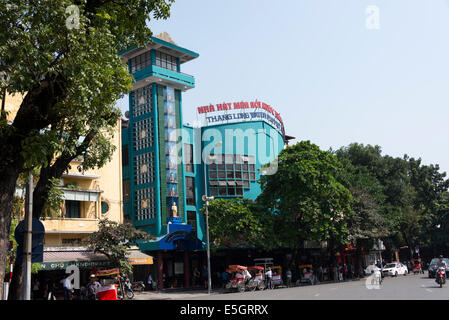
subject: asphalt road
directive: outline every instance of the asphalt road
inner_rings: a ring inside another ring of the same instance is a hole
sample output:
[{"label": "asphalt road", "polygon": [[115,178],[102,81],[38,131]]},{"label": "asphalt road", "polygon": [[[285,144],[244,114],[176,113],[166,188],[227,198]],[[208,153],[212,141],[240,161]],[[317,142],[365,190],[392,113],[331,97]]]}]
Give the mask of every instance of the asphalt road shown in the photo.
[{"label": "asphalt road", "polygon": [[392,299],[401,300],[449,300],[449,281],[441,288],[436,284],[435,279],[428,278],[427,273],[416,275],[410,274],[406,276],[401,275],[397,277],[386,277],[379,288],[373,287],[370,282],[366,283],[366,278],[361,280],[337,283],[329,283],[312,286],[307,286],[250,292],[238,293],[213,294],[209,296],[190,297],[187,299],[202,300],[237,300],[241,299],[250,300],[388,300]]}]

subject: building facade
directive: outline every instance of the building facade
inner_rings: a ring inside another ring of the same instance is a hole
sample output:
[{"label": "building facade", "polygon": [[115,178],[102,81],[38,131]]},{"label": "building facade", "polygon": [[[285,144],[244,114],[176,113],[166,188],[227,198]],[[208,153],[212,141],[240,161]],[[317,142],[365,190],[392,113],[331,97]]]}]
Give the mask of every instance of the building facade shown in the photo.
[{"label": "building facade", "polygon": [[198,275],[206,263],[205,259],[206,237],[205,219],[200,210],[204,204],[202,195],[227,198],[244,198],[255,200],[261,190],[257,181],[262,173],[259,169],[272,162],[275,170],[275,159],[284,146],[286,139],[281,116],[268,105],[257,101],[226,104],[225,110],[222,104],[212,107],[199,107],[196,112],[205,117],[203,123],[184,125],[182,119],[182,93],[195,87],[195,77],[180,72],[183,64],[198,57],[197,53],[176,45],[166,33],[152,38],[151,43],[141,48],[131,48],[121,53],[121,57],[128,65],[129,70],[135,79],[129,98],[129,110],[122,122],[124,215],[138,229],[153,235],[157,239],[138,243],[139,249],[157,258],[151,274],[158,283],[159,288],[188,287],[199,283]]}]

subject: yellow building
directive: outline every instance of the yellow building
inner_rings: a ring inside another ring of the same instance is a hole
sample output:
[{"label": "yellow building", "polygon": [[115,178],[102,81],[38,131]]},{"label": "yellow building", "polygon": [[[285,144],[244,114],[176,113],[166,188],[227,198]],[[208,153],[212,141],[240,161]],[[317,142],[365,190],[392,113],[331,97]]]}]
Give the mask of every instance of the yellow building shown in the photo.
[{"label": "yellow building", "polygon": [[[64,276],[65,270],[69,265],[77,265],[81,272],[81,281],[85,282],[93,268],[108,266],[106,256],[90,252],[87,247],[85,241],[90,234],[98,230],[99,219],[107,218],[112,221],[123,223],[122,167],[121,119],[117,119],[114,135],[111,142],[117,147],[111,159],[104,167],[80,173],[77,168],[82,163],[74,161],[70,164],[71,168],[62,175],[60,183],[64,201],[60,211],[53,216],[41,220],[45,227],[44,246],[44,260],[41,264],[41,277],[51,277],[56,280]],[[23,96],[17,94],[13,96],[7,95],[5,101],[5,109],[8,113],[7,120],[12,123],[22,101]],[[136,257],[141,253],[133,252]]]}]

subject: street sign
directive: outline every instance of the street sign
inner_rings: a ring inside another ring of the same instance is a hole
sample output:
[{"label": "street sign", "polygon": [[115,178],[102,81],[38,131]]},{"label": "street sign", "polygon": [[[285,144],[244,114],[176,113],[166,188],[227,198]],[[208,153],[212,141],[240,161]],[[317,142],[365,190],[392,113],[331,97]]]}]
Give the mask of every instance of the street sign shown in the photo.
[{"label": "street sign", "polygon": [[[45,227],[39,219],[33,218],[32,221],[32,263],[43,262],[43,255]],[[16,264],[21,264],[22,262],[23,251],[24,229],[24,221],[22,220],[17,226],[14,233],[16,241],[17,241],[18,245],[16,253]]]}]

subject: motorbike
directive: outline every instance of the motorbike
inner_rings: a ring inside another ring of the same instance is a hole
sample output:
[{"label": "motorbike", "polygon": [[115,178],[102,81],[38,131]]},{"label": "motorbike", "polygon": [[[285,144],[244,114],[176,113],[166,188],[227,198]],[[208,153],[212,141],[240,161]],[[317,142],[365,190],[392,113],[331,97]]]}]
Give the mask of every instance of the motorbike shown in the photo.
[{"label": "motorbike", "polygon": [[436,277],[436,281],[440,286],[441,289],[443,285],[444,284],[446,283],[446,279],[445,274],[446,271],[444,267],[439,267],[437,271]]},{"label": "motorbike", "polygon": [[137,281],[132,284],[132,290],[134,291],[141,292],[145,290],[145,286],[143,282],[141,281]]}]

